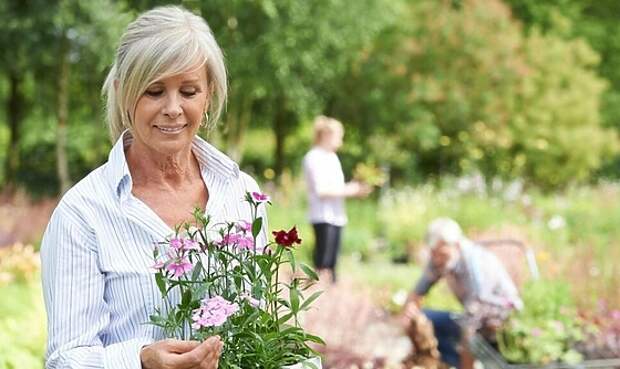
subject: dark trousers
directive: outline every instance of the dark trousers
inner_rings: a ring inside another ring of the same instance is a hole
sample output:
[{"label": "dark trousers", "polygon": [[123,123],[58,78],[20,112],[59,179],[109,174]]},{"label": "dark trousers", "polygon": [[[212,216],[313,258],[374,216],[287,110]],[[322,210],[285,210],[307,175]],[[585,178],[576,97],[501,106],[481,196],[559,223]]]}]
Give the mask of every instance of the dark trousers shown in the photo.
[{"label": "dark trousers", "polygon": [[456,368],[460,368],[460,354],[458,351],[458,346],[461,341],[461,329],[455,318],[459,315],[446,311],[442,311],[423,309],[423,312],[432,323],[436,337],[438,341],[438,349],[441,355],[441,360],[447,364]]},{"label": "dark trousers", "polygon": [[315,235],[315,245],[313,258],[315,267],[318,269],[329,269],[332,273],[332,277],[335,282],[336,276],[335,269],[340,248],[342,227],[333,225],[328,223],[314,223],[313,227]]}]

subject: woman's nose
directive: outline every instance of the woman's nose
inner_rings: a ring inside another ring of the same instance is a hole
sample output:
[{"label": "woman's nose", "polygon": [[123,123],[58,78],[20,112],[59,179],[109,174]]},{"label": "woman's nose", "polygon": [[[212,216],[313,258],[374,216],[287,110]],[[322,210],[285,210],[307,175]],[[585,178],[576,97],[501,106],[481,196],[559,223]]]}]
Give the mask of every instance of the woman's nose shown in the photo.
[{"label": "woman's nose", "polygon": [[181,115],[183,111],[181,104],[181,100],[179,96],[174,93],[170,93],[172,94],[167,94],[165,105],[162,113],[172,119],[174,119]]}]

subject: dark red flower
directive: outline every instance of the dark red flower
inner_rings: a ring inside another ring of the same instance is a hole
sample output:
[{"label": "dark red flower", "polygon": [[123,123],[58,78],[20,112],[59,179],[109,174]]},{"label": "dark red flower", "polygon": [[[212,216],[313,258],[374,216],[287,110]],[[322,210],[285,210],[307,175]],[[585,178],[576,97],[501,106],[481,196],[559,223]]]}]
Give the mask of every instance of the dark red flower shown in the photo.
[{"label": "dark red flower", "polygon": [[298,233],[296,227],[292,227],[288,232],[283,230],[277,231],[273,231],[272,233],[275,237],[275,242],[278,244],[288,248],[292,247],[295,243],[300,244],[302,240],[298,237]]}]

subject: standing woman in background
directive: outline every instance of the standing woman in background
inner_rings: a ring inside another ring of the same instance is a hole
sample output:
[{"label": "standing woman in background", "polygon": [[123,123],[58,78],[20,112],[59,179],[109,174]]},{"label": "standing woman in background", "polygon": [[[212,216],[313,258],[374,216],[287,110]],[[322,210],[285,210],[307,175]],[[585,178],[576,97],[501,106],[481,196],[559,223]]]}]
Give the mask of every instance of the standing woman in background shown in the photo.
[{"label": "standing woman in background", "polygon": [[193,220],[192,213],[199,206],[214,223],[252,219],[250,206],[242,200],[247,191],[259,191],[256,182],[238,168],[237,164],[197,135],[200,126],[213,125],[222,111],[227,96],[227,78],[222,53],[204,19],[180,7],[168,6],[147,11],[130,24],[121,39],[114,62],[103,87],[103,93],[107,100],[107,121],[114,144],[107,162],[93,171],[65,194],[55,210],[44,235],[41,248],[43,291],[48,317],[48,345],[46,355],[46,368],[103,369],[216,369],[223,344],[216,335],[202,342],[167,339],[162,328],[147,323],[162,301],[152,268],[154,244],[173,234],[175,225]]},{"label": "standing woman in background", "polygon": [[348,197],[366,197],[371,191],[371,187],[356,181],[346,182],[339,159],[335,152],[342,146],[344,133],[343,125],[336,119],[324,116],[318,116],[314,122],[314,138],[313,147],[303,158],[303,170],[307,188],[309,208],[309,219],[313,226],[315,237],[315,247],[313,257],[315,267],[322,277],[330,277],[332,282],[336,282],[336,266],[341,242],[342,230],[347,222],[347,218],[344,200]]}]

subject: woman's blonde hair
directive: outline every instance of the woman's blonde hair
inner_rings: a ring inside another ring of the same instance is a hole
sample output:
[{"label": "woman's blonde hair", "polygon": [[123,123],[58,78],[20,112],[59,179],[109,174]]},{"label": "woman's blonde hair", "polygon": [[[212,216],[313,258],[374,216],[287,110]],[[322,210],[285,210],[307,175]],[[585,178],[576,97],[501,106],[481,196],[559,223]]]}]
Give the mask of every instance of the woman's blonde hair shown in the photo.
[{"label": "woman's blonde hair", "polygon": [[102,93],[106,99],[106,119],[112,141],[116,141],[124,130],[132,127],[133,116],[138,99],[150,85],[158,80],[189,71],[198,65],[206,67],[208,83],[209,115],[208,124],[211,128],[221,115],[227,97],[227,81],[223,55],[209,27],[204,19],[179,6],[165,6],[155,8],[142,14],[128,26],[120,41],[114,62],[102,88]]},{"label": "woman's blonde hair", "polygon": [[314,138],[313,143],[316,145],[320,144],[325,134],[329,134],[337,132],[344,132],[343,126],[341,122],[333,118],[321,115],[315,118],[314,123]]}]

